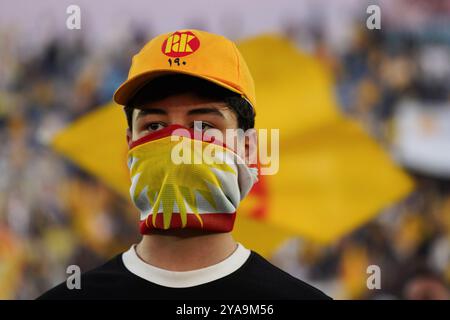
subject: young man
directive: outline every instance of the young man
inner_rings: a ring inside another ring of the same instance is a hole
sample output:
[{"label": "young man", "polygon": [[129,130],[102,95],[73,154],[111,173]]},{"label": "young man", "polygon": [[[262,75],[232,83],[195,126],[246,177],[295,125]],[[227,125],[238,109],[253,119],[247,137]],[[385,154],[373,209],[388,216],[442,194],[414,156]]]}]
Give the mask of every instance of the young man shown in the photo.
[{"label": "young man", "polygon": [[[227,129],[251,129],[254,125],[255,95],[253,81],[247,66],[234,43],[224,37],[197,30],[183,30],[155,37],[134,57],[128,78],[115,93],[114,98],[117,103],[124,105],[128,123],[127,138],[130,150],[128,160],[132,181],[130,190],[131,198],[140,212],[140,230],[143,235],[141,242],[98,268],[81,275],[81,289],[68,290],[64,283],[45,293],[41,299],[330,299],[325,294],[275,267],[256,253],[235,242],[231,234],[239,202],[246,196],[257,179],[257,168],[237,159],[248,158],[253,151],[248,142],[244,143],[244,152],[240,154],[230,141],[218,140],[201,134],[212,130],[225,136]],[[173,157],[177,155],[190,161],[199,151],[191,148],[197,142],[200,147],[200,154],[213,160],[222,155],[225,162],[180,162]],[[189,146],[180,153],[173,150],[180,147]],[[214,151],[205,156],[206,148]]]}]

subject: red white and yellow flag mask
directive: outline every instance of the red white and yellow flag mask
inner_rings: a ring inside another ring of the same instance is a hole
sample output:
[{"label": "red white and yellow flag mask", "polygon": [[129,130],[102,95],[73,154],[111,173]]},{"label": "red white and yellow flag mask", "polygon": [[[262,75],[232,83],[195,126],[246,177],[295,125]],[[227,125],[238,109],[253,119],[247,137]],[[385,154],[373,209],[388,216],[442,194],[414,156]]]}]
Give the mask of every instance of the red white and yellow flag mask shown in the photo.
[{"label": "red white and yellow flag mask", "polygon": [[[131,143],[128,155],[128,165],[130,169],[131,179],[130,195],[133,202],[140,212],[140,233],[145,234],[150,233],[152,229],[165,229],[186,228],[217,232],[230,232],[233,228],[237,208],[240,202],[249,192],[257,180],[258,172],[257,168],[246,165],[242,159],[233,151],[220,142],[209,139],[203,135],[197,137],[192,130],[177,125],[173,125],[143,137]],[[184,162],[174,161],[174,154],[183,156]]]}]

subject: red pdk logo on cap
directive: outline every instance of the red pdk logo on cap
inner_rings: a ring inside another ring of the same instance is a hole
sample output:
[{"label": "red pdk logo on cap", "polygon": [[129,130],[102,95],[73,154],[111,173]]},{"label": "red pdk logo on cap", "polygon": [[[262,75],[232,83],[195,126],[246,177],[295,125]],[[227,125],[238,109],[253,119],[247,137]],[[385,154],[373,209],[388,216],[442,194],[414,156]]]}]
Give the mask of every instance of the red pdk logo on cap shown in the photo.
[{"label": "red pdk logo on cap", "polygon": [[200,44],[199,39],[190,31],[180,32],[176,31],[171,35],[163,42],[162,47],[162,52],[166,55],[170,57],[183,57],[193,53],[199,48]]}]

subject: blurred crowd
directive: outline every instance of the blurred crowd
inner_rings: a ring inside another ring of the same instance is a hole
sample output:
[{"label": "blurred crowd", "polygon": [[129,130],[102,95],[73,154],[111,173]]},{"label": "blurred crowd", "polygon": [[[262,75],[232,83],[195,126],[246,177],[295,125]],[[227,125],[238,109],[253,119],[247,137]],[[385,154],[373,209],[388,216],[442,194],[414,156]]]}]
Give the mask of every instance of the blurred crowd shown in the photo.
[{"label": "blurred crowd", "polygon": [[0,140],[2,144],[0,151],[0,165],[2,176],[0,180],[0,239],[0,292],[0,298],[34,298],[66,278],[66,266],[73,264],[80,266],[82,271],[92,268],[124,249],[139,237],[134,212],[127,202],[74,164],[52,151],[48,144],[53,134],[71,122],[110,100],[113,92],[125,77],[128,71],[129,57],[141,47],[147,38],[137,30],[123,47],[103,53],[98,54],[86,48],[82,39],[55,39],[37,52],[32,53],[19,47],[14,37],[6,33],[1,35],[1,55],[4,62],[0,66]]},{"label": "blurred crowd", "polygon": [[[285,244],[272,259],[279,267],[300,278],[308,280],[335,298],[350,299],[450,299],[450,178],[445,170],[428,175],[428,168],[412,167],[404,163],[404,169],[415,179],[416,189],[403,201],[382,211],[376,219],[331,246],[323,246],[300,239],[294,239]],[[421,34],[398,30],[389,32],[356,28],[351,43],[341,55],[336,55],[324,41],[319,29],[315,31],[316,43],[309,50],[333,70],[336,78],[336,93],[344,113],[360,121],[371,135],[392,154],[396,153],[399,117],[403,115],[398,110],[402,105],[420,105],[422,110],[420,122],[431,132],[434,128],[433,119],[427,115],[428,109],[445,115],[450,109],[450,36],[439,37],[439,29],[423,29]],[[380,272],[380,290],[368,290],[367,278],[374,272],[367,266],[376,266]],[[440,156],[440,150],[428,149],[431,158]],[[448,131],[435,134],[441,139],[450,139]],[[294,27],[289,34],[296,35]],[[417,140],[416,149],[420,147]]]},{"label": "blurred crowd", "polygon": [[[112,94],[127,74],[130,58],[152,35],[135,29],[125,44],[99,52],[86,47],[82,38],[56,38],[38,50],[22,49],[12,34],[0,32],[0,140],[2,144],[0,151],[0,298],[32,299],[66,278],[66,266],[75,264],[86,270],[99,264],[138,240],[136,214],[129,204],[103,184],[51,150],[47,144],[54,133],[75,119],[110,101]],[[273,262],[290,273],[314,284],[336,298],[367,299],[449,299],[450,271],[450,178],[430,176],[406,167],[417,183],[415,191],[402,202],[384,210],[376,219],[330,246],[323,246],[300,239],[293,239],[284,244],[272,258]],[[319,29],[310,32],[314,45],[307,49],[332,69],[336,77],[336,95],[344,113],[362,122],[368,131],[388,150],[392,149],[396,108],[403,99],[419,101],[424,105],[438,101],[450,107],[449,38],[432,38],[433,33],[411,34],[407,32],[371,31],[355,27],[352,43],[339,54],[330,48]],[[379,266],[381,273],[381,290],[368,290],[366,283],[368,265]],[[286,29],[285,34],[301,44],[294,27]]]}]

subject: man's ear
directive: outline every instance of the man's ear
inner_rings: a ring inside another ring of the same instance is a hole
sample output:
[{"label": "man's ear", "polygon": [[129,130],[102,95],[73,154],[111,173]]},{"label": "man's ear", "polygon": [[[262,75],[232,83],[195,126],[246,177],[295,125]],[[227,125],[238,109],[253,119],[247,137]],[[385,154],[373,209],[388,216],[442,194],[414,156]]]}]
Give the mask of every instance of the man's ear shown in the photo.
[{"label": "man's ear", "polygon": [[126,131],[126,135],[127,143],[130,147],[130,145],[132,141],[132,132],[129,127],[128,129],[127,127]]}]

